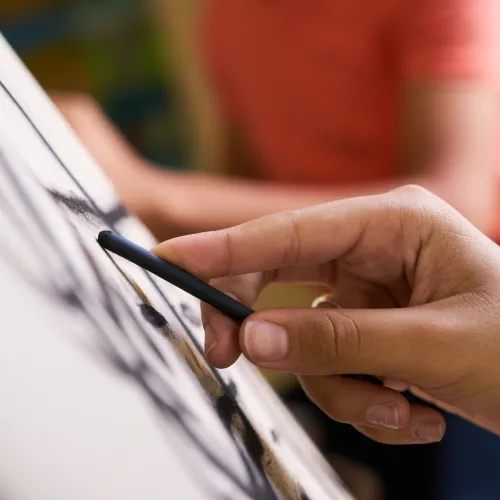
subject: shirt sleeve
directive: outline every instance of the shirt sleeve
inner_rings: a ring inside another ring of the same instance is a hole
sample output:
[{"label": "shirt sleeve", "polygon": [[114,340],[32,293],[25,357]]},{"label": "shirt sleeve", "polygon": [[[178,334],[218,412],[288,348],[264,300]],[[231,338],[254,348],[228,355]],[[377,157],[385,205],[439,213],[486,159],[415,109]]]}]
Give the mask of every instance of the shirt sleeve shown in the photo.
[{"label": "shirt sleeve", "polygon": [[410,80],[433,80],[440,79],[481,81],[485,82],[500,81],[500,0],[412,0],[402,23],[403,52],[402,61],[403,76]]}]

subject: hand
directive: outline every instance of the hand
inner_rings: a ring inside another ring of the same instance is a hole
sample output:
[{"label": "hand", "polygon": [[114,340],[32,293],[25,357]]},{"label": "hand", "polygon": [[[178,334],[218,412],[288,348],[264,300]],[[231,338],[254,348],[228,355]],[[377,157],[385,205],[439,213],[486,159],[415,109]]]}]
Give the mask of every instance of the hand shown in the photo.
[{"label": "hand", "polygon": [[98,104],[88,96],[80,94],[59,93],[50,95],[54,102],[87,149],[113,183],[125,207],[139,218],[160,240],[180,235],[184,232],[177,221],[178,205],[185,202],[182,198],[183,174],[171,172],[166,169],[156,168],[149,164],[132,148],[108,119]]},{"label": "hand", "polygon": [[[184,237],[165,242],[154,249],[157,254],[199,276],[248,305],[252,304],[264,286],[271,282],[298,282],[319,283],[330,287],[344,308],[279,309],[257,312],[245,321],[241,328],[210,307],[202,305],[207,357],[216,366],[222,368],[234,363],[241,352],[252,362],[264,368],[298,374],[304,388],[313,401],[335,420],[352,424],[364,434],[380,442],[402,444],[440,441],[446,424],[440,412],[426,406],[409,403],[397,389],[408,387],[416,394],[449,411],[453,411],[494,432],[500,433],[500,249],[442,200],[417,187],[407,187],[379,196],[348,199],[298,211],[272,215],[230,229]],[[385,387],[339,376],[358,373],[376,376],[385,381]]]}]

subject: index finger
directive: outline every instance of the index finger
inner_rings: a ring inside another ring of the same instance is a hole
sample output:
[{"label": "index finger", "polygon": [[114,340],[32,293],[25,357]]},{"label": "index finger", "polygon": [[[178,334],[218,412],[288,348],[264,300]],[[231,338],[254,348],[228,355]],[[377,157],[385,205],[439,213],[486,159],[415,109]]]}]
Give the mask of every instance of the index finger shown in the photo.
[{"label": "index finger", "polygon": [[227,229],[185,236],[166,241],[151,249],[155,254],[174,263],[200,277],[206,279],[278,269],[283,267],[320,264],[342,256],[355,246],[362,236],[370,216],[382,204],[379,195],[370,197],[347,199],[304,209],[274,214]]}]

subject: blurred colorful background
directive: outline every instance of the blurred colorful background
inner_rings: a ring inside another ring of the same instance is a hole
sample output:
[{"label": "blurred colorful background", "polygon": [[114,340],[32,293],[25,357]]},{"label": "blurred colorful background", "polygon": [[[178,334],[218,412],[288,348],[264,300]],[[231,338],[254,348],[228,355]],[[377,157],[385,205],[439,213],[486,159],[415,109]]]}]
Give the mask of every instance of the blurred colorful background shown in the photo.
[{"label": "blurred colorful background", "polygon": [[170,75],[168,56],[152,21],[153,12],[146,7],[147,3],[134,0],[1,0],[0,5],[0,30],[44,88],[52,90],[85,92],[93,96],[137,149],[154,162],[178,168],[186,163],[186,144],[182,137],[180,110],[176,108],[175,90]]},{"label": "blurred colorful background", "polygon": [[[192,86],[196,95],[196,79],[189,70],[179,77],[178,64],[187,64],[188,57],[178,57],[186,48],[167,42],[168,30],[158,6],[162,0],[0,0],[0,30],[46,91],[66,91],[90,94],[103,108],[106,113],[141,154],[156,164],[181,169],[192,167],[194,124],[200,121],[191,119],[193,110],[208,114],[203,107],[203,98],[186,104],[185,88]],[[498,487],[500,446],[490,435],[452,416],[448,417],[449,434],[441,444],[422,447],[388,447],[371,442],[346,425],[334,423],[307,401],[294,378],[267,374],[274,386],[351,488],[355,490],[358,500],[451,500],[500,498]],[[310,292],[282,288],[265,293],[256,307],[310,304]],[[197,0],[183,0],[185,6]]]}]

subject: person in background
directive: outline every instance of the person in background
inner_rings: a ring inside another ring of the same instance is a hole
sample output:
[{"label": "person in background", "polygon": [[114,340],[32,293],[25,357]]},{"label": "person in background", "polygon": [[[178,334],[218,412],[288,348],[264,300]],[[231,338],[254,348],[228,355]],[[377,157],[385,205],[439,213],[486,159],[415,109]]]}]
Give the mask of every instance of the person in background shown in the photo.
[{"label": "person in background", "polygon": [[496,196],[500,156],[498,116],[500,87],[500,8],[497,0],[353,1],[313,0],[309,2],[266,0],[247,0],[240,2],[209,0],[201,2],[200,47],[204,75],[226,133],[217,162],[224,176],[159,170],[135,153],[114,131],[99,110],[84,98],[59,95],[55,101],[93,154],[117,186],[126,205],[151,225],[158,236],[226,227],[270,213],[347,197],[376,193],[407,183],[421,184],[448,201],[477,226],[491,234],[495,230]]},{"label": "person in background", "polygon": [[[204,115],[203,126],[192,120],[198,136],[211,137],[198,143],[215,143],[196,154],[198,171],[183,172],[158,169],[130,147],[92,101],[82,96],[55,95],[55,101],[117,188],[126,207],[140,217],[161,240],[183,234],[227,227],[278,211],[294,209],[348,197],[380,193],[407,183],[422,185],[449,202],[479,228],[491,236],[500,236],[498,189],[500,177],[500,124],[498,120],[500,87],[500,3],[496,0],[384,0],[376,1],[311,0],[307,2],[287,0],[207,0],[195,3],[171,0],[157,1],[157,8],[182,43],[184,76],[180,78],[183,96]],[[346,453],[369,446],[346,437]],[[329,438],[339,444],[342,430]],[[383,455],[382,451],[370,449],[369,454]],[[212,99],[199,99],[202,92]]]}]

